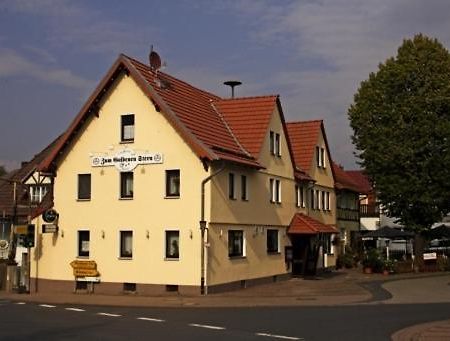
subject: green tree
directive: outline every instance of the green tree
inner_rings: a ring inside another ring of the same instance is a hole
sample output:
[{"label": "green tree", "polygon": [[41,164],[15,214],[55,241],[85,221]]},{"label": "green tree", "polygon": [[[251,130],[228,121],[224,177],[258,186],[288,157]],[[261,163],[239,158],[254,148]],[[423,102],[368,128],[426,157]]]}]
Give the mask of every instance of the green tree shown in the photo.
[{"label": "green tree", "polygon": [[4,166],[0,165],[0,177],[2,177],[6,175],[7,174],[6,170]]},{"label": "green tree", "polygon": [[420,34],[409,40],[405,40],[398,50],[397,56],[387,60],[384,64],[380,64],[377,73],[371,73],[368,79],[362,82],[348,111],[351,126],[354,132],[352,139],[357,151],[356,156],[360,158],[360,163],[374,183],[381,203],[389,216],[399,218],[399,222],[406,227],[417,231],[428,228],[450,211],[450,55],[446,48],[436,40]]}]

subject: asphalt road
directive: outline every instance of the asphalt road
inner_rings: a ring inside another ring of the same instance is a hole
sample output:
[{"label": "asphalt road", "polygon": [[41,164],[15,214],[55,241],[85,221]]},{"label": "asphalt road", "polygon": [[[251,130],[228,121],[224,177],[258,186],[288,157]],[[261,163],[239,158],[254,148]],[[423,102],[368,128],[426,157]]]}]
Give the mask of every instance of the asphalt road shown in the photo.
[{"label": "asphalt road", "polygon": [[243,308],[145,308],[45,305],[34,303],[18,304],[18,302],[3,300],[0,304],[0,340],[162,340],[309,340],[389,340],[391,334],[400,329],[419,323],[450,318],[450,304],[374,304],[325,307]]}]

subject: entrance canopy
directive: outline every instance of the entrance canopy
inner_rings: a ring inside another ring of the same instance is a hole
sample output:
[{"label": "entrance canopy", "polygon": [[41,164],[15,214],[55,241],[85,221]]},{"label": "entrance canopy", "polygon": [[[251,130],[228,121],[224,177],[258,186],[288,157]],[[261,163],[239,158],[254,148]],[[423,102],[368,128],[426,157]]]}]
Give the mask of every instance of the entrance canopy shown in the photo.
[{"label": "entrance canopy", "polygon": [[383,227],[377,230],[371,231],[362,235],[361,237],[366,238],[385,238],[389,239],[404,238],[411,238],[415,237],[413,232],[403,231],[399,229],[393,228],[386,226]]},{"label": "entrance canopy", "polygon": [[302,213],[298,213],[294,215],[294,216],[290,224],[289,228],[287,232],[290,234],[315,235],[321,233],[326,233],[330,234],[334,233],[338,233],[337,229],[333,226],[324,224]]},{"label": "entrance canopy", "polygon": [[444,225],[446,224],[442,224],[425,232],[425,236],[429,238],[430,239],[450,239],[450,226]]}]

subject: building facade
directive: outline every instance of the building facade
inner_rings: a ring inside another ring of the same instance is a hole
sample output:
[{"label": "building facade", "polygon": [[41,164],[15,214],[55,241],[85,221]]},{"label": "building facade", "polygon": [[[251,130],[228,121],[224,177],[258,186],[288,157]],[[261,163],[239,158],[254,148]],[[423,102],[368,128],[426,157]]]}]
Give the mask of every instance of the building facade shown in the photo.
[{"label": "building facade", "polygon": [[[306,152],[298,150],[297,145],[303,145],[302,139],[292,135],[290,125],[286,125],[279,96],[268,96],[222,99],[122,54],[114,64],[68,128],[39,163],[37,173],[52,174],[52,207],[58,213],[57,232],[45,233],[42,217],[37,215],[33,221],[37,229],[36,247],[31,250],[31,290],[67,292],[87,288],[86,282],[93,281],[94,292],[113,294],[134,292],[145,295],[173,291],[189,294],[213,292],[281,279],[296,274],[315,273],[316,269],[331,268],[336,264],[331,237],[336,233],[336,201],[330,155],[322,122],[306,126],[307,138],[313,139]],[[305,152],[309,161],[303,161]]]}]

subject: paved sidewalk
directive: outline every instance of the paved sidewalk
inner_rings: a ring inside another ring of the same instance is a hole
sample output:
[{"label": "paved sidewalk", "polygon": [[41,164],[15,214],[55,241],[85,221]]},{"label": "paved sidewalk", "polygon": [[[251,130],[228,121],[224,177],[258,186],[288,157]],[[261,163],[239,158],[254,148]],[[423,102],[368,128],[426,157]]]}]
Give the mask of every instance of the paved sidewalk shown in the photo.
[{"label": "paved sidewalk", "polygon": [[392,340],[395,341],[446,341],[450,339],[450,320],[445,320],[443,321],[439,321],[417,325],[407,328],[398,331],[392,335]]}]

